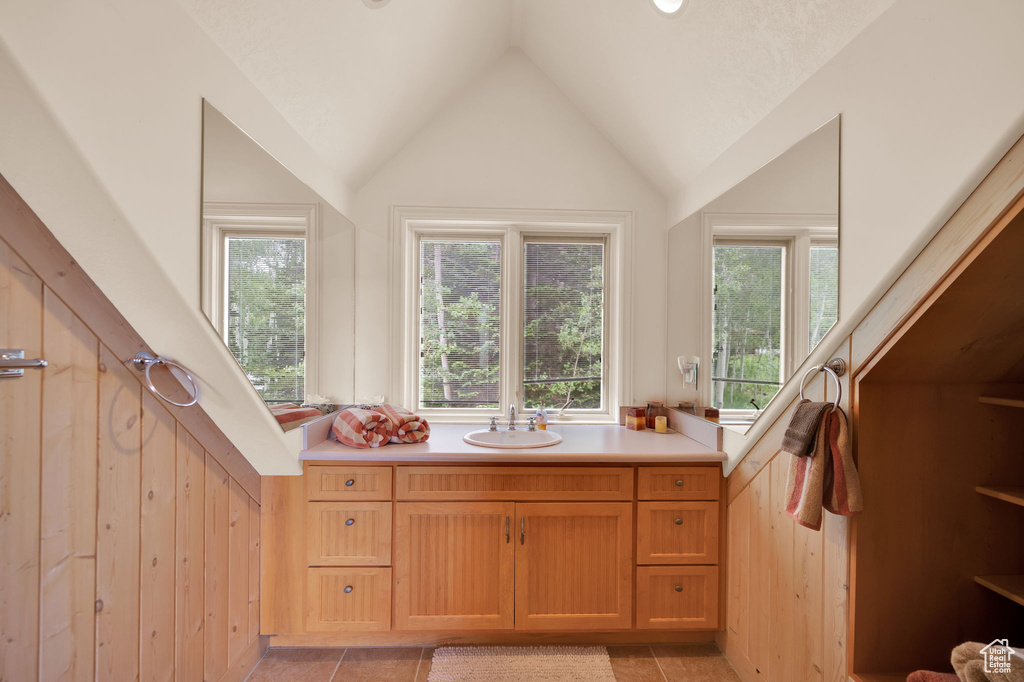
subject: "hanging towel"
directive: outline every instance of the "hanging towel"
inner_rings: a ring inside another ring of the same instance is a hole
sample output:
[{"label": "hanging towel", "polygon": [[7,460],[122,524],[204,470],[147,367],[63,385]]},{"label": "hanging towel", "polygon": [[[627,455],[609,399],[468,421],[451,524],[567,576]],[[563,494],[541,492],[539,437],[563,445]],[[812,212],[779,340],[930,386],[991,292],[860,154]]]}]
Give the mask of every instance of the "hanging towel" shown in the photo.
[{"label": "hanging towel", "polygon": [[357,448],[375,448],[387,444],[390,438],[390,423],[386,416],[380,411],[353,407],[340,411],[332,426],[332,431],[336,439],[344,445]]},{"label": "hanging towel", "polygon": [[430,428],[427,420],[398,405],[384,404],[377,408],[389,421],[391,443],[416,443],[428,440],[430,432]]},{"label": "hanging towel", "polygon": [[830,406],[820,421],[812,442],[812,449],[809,456],[794,456],[790,463],[786,497],[786,512],[801,525],[816,530],[820,529],[823,508],[836,514],[847,516],[858,514],[864,509],[858,473],[852,457],[848,424],[845,414],[841,409]]},{"label": "hanging towel", "polygon": [[831,461],[825,473],[823,506],[834,514],[846,516],[854,515],[863,511],[863,500],[858,471],[853,460],[847,419],[844,412],[837,408],[826,416],[827,423],[826,432]]},{"label": "hanging towel", "polygon": [[821,419],[812,441],[813,449],[809,456],[792,456],[788,476],[786,496],[786,512],[801,525],[816,530],[820,529],[821,525],[825,470],[829,463],[828,442],[825,433],[827,423],[826,419]]},{"label": "hanging towel", "polygon": [[782,445],[782,450],[798,456],[806,456],[811,454],[816,433],[825,412],[833,406],[831,402],[812,402],[806,399],[801,399],[796,408],[785,433]]}]

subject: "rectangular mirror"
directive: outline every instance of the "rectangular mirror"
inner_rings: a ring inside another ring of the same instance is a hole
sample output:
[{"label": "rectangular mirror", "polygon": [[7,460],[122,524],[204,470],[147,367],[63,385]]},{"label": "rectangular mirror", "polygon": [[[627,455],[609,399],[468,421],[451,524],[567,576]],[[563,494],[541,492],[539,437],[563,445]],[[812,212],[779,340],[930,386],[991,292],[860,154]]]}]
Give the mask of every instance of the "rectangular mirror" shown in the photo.
[{"label": "rectangular mirror", "polygon": [[333,403],[352,403],[354,274],[354,225],[209,103],[204,101],[201,240],[201,307],[256,390],[286,431],[320,415]]},{"label": "rectangular mirror", "polygon": [[[669,403],[690,402],[719,409],[722,426],[745,431],[837,321],[839,312],[839,190],[840,118],[836,117],[671,229],[669,239],[669,275],[670,311],[668,349],[674,371],[669,381]],[[693,356],[699,357],[699,369],[693,372]]]}]

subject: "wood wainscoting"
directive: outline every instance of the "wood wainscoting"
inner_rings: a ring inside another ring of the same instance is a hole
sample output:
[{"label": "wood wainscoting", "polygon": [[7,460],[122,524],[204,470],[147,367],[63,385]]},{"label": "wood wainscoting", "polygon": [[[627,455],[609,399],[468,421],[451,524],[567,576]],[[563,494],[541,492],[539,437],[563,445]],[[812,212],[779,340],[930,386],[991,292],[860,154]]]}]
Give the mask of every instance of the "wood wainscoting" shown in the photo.
[{"label": "wood wainscoting", "polygon": [[242,680],[265,651],[267,638],[259,636],[259,475],[198,407],[169,411],[122,362],[146,346],[1,176],[0,179],[0,348],[23,348],[27,357],[44,357],[50,365],[42,370],[28,369],[22,378],[0,378],[0,623],[0,680]]}]

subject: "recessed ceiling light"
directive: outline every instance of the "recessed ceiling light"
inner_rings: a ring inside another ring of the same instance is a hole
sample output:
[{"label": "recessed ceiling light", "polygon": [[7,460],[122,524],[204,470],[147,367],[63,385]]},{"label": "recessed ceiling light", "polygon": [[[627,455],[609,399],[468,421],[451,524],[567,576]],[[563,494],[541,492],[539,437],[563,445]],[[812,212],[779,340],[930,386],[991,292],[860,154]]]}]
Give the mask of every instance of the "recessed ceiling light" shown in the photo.
[{"label": "recessed ceiling light", "polygon": [[680,15],[687,4],[688,0],[652,0],[654,7],[661,13],[668,16],[676,16]]}]

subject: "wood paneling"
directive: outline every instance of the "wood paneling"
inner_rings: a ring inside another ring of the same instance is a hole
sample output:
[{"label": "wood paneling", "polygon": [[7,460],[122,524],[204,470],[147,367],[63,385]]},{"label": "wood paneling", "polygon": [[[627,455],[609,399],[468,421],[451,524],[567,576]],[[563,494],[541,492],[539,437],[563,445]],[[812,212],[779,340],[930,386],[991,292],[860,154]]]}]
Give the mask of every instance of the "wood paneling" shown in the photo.
[{"label": "wood paneling", "polygon": [[516,629],[529,630],[586,629],[601,630],[631,627],[632,621],[632,566],[632,503],[523,503],[516,505],[518,539],[520,543],[516,548]]},{"label": "wood paneling", "polygon": [[719,507],[717,502],[694,502],[688,501],[660,502],[639,502],[637,508],[637,564],[717,564],[719,541]]},{"label": "wood paneling", "polygon": [[299,476],[269,476],[262,479],[263,497],[261,508],[261,553],[268,559],[261,564],[260,595],[260,632],[275,635],[299,634],[305,631],[306,614],[302,597],[307,594],[306,505],[305,481]]},{"label": "wood paneling", "polygon": [[205,584],[204,665],[205,679],[218,679],[226,672],[229,663],[228,638],[230,625],[228,616],[229,604],[229,510],[230,478],[227,473],[212,456],[207,452],[205,478],[205,551],[206,561]]},{"label": "wood paneling", "polygon": [[344,465],[308,465],[305,471],[307,498],[312,501],[373,501],[390,500],[392,496],[392,467],[360,467]]},{"label": "wood paneling", "polygon": [[338,567],[334,568],[308,568],[308,593],[306,601],[308,610],[307,628],[310,632],[343,630],[372,631],[389,629],[391,614],[391,568]]},{"label": "wood paneling", "polygon": [[[260,560],[250,520],[259,516],[259,476],[199,409],[171,410],[144,389],[137,374],[121,362],[146,346],[0,177],[0,346],[24,348],[28,357],[46,357],[50,366],[16,379],[0,379],[0,416],[3,433],[0,467],[0,680],[243,680],[267,645],[257,631],[258,614],[250,607]],[[224,580],[232,574],[242,581],[223,620],[203,617],[208,573]],[[217,663],[213,677],[204,677],[207,637],[222,638],[235,665]],[[222,515],[219,496],[207,508],[206,461],[235,496]],[[237,511],[238,538],[231,542],[230,510]],[[197,433],[217,454],[209,454],[190,432]],[[11,249],[12,238],[25,253],[28,263]],[[213,533],[207,545],[207,519]],[[223,536],[227,553],[218,551]]]},{"label": "wood paneling", "polygon": [[718,500],[721,475],[719,467],[640,467],[638,473],[638,500]]},{"label": "wood paneling", "polygon": [[402,500],[562,500],[630,500],[633,495],[633,469],[626,467],[596,467],[592,469],[576,467],[490,467],[398,466],[397,471],[397,499]]},{"label": "wood paneling", "polygon": [[[42,376],[38,370],[26,370],[25,376],[19,379],[0,378],[0,416],[4,433],[0,443],[0,560],[0,680],[33,680],[38,675],[39,613],[36,602],[39,594],[40,481],[41,449],[40,441]],[[0,341],[3,348],[24,348],[26,357],[40,357],[44,343],[42,336],[42,284],[18,255],[0,243]]]},{"label": "wood paneling", "polygon": [[97,464],[99,417],[96,389],[98,380],[98,340],[60,300],[47,289],[43,325],[43,355],[50,365],[41,376],[44,382],[42,415],[42,480],[46,481],[40,504],[41,520],[40,679],[92,680],[94,674],[95,630]]},{"label": "wood paneling", "polygon": [[386,566],[391,564],[392,502],[311,502],[307,504],[307,557],[309,566]]},{"label": "wood paneling", "polygon": [[395,543],[395,628],[409,630],[448,629],[483,629],[492,630],[512,628],[514,619],[514,539],[518,541],[518,531],[513,533],[512,525],[515,518],[515,504],[508,502],[401,502],[396,504]]},{"label": "wood paneling", "polygon": [[642,566],[637,569],[637,627],[641,629],[717,629],[719,608],[718,591],[718,566]]}]

